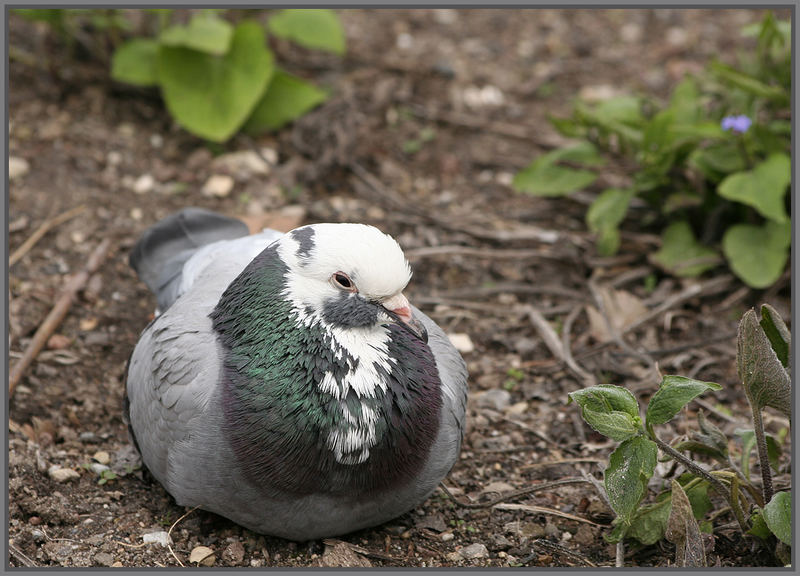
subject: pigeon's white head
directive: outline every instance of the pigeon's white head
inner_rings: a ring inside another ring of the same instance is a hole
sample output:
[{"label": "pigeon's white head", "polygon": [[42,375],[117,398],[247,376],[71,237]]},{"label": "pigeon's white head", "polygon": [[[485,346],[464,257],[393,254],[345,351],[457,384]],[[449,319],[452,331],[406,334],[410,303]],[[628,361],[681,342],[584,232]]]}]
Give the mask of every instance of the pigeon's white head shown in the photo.
[{"label": "pigeon's white head", "polygon": [[301,321],[307,324],[317,322],[337,328],[368,328],[389,322],[400,321],[420,336],[424,336],[424,329],[414,318],[408,301],[402,293],[411,278],[411,269],[399,245],[392,237],[369,225],[348,223],[323,223],[296,228],[278,241],[277,252],[287,269],[284,296],[291,301]]}]

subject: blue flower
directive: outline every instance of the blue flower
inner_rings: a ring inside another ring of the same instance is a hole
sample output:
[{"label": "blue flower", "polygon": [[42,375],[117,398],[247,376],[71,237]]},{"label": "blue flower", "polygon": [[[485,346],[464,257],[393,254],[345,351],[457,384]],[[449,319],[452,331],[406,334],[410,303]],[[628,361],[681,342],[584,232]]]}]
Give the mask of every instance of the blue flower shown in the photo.
[{"label": "blue flower", "polygon": [[727,116],[722,119],[721,124],[721,128],[726,131],[731,130],[738,133],[743,133],[747,132],[753,121],[746,115],[739,115],[737,116]]}]

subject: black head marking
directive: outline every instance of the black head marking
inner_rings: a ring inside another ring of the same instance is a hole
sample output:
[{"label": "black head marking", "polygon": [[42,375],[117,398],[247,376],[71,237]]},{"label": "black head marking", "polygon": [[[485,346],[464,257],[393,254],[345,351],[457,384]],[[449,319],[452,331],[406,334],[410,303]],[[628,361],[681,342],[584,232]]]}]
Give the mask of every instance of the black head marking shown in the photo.
[{"label": "black head marking", "polygon": [[327,300],[323,303],[322,317],[325,322],[329,324],[346,328],[373,325],[377,323],[378,313],[378,307],[366,301],[356,294],[350,293],[341,293],[338,297]]},{"label": "black head marking", "polygon": [[304,266],[315,244],[314,237],[315,233],[313,228],[309,226],[305,227],[296,229],[291,232],[292,238],[298,242],[299,246],[297,250],[296,255],[301,264]]}]

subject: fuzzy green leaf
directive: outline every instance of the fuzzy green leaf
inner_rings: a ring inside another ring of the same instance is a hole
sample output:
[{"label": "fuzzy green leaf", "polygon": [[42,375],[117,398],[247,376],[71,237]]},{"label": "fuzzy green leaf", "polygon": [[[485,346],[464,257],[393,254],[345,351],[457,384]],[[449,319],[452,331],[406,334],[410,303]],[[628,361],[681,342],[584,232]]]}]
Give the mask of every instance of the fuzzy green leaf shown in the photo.
[{"label": "fuzzy green leaf", "polygon": [[614,255],[619,247],[619,234],[618,227],[625,217],[630,201],[634,194],[634,190],[610,188],[605,190],[597,197],[588,210],[586,216],[587,225],[592,232],[599,233],[598,244],[598,252],[604,256]]},{"label": "fuzzy green leaf", "polygon": [[755,96],[770,99],[782,104],[789,102],[789,96],[788,92],[780,88],[768,85],[757,79],[726,65],[716,62],[711,64],[711,70],[723,81],[736,88],[738,88]]},{"label": "fuzzy green leaf", "polygon": [[768,219],[779,223],[783,223],[789,220],[784,203],[784,199],[791,181],[791,160],[786,154],[773,154],[764,161],[760,163],[751,171],[735,173],[724,179],[718,187],[717,192],[724,198],[751,206],[763,216]]},{"label": "fuzzy green leaf", "polygon": [[746,170],[746,164],[735,144],[730,141],[711,145],[706,148],[696,148],[689,156],[688,161],[689,165],[700,171],[704,176],[713,182],[717,182],[729,174]]},{"label": "fuzzy green leaf", "polygon": [[515,175],[512,184],[517,191],[524,192],[534,195],[552,197],[565,195],[584,188],[596,180],[597,176],[594,172],[556,165],[560,161],[565,161],[592,166],[602,162],[593,145],[587,142],[583,142],[573,147],[556,150],[539,156],[527,167]]},{"label": "fuzzy green leaf", "polygon": [[260,25],[253,21],[242,21],[235,30],[229,51],[223,56],[215,56],[184,47],[161,46],[158,55],[158,74],[167,107],[177,122],[192,133],[212,141],[221,142],[231,137],[244,123],[263,94],[273,71],[273,55],[265,46],[264,33]]},{"label": "fuzzy green leaf", "polygon": [[345,53],[345,35],[339,18],[334,11],[326,9],[285,9],[270,18],[268,22],[269,31],[276,36],[287,39],[307,48],[327,51],[341,55]]},{"label": "fuzzy green leaf", "polygon": [[694,438],[709,446],[714,447],[723,457],[727,457],[729,451],[728,444],[728,437],[715,425],[706,419],[704,412],[700,410],[697,417],[700,431],[694,434]]},{"label": "fuzzy green leaf", "polygon": [[777,492],[763,509],[763,516],[766,523],[772,533],[785,544],[790,546],[792,545],[791,492]]},{"label": "fuzzy green leaf", "polygon": [[208,14],[197,14],[191,20],[187,26],[177,25],[168,28],[160,35],[159,40],[163,45],[174,47],[183,47],[214,55],[225,55],[230,48],[234,30],[232,25],[225,20]]},{"label": "fuzzy green leaf", "polygon": [[623,522],[628,526],[646,490],[649,478],[653,475],[657,461],[657,444],[643,436],[635,436],[622,442],[610,456],[608,466],[605,472],[605,487],[611,506]]},{"label": "fuzzy green leaf", "polygon": [[696,397],[709,390],[721,390],[721,385],[711,382],[704,382],[680,376],[669,375],[664,377],[658,391],[651,398],[647,408],[646,417],[647,426],[663,424],[669,421],[687,404]]},{"label": "fuzzy green leaf", "polygon": [[137,38],[128,41],[117,48],[112,57],[111,75],[114,80],[140,86],[157,86],[158,80],[156,65],[158,50],[158,42],[148,38]]},{"label": "fuzzy green leaf", "polygon": [[[625,535],[630,538],[634,538],[642,544],[646,546],[654,544],[663,538],[666,532],[668,519],[670,514],[672,493],[668,491],[659,495],[655,503],[643,505],[638,508]],[[692,485],[686,491],[695,519],[701,520],[713,506],[708,496],[708,483],[703,481]],[[678,479],[684,485],[694,477],[689,474],[685,474]]]},{"label": "fuzzy green leaf", "polygon": [[791,378],[772,347],[769,340],[757,320],[755,311],[751,308],[744,315],[739,325],[737,342],[738,346],[737,357],[738,372],[748,398],[754,409],[759,410],[766,406],[774,407],[791,419]]},{"label": "fuzzy green leaf", "polygon": [[765,521],[761,510],[756,510],[751,517],[751,527],[748,531],[748,534],[754,535],[763,540],[767,540],[771,534],[770,530]]},{"label": "fuzzy green leaf", "polygon": [[635,435],[641,431],[641,424],[638,412],[638,404],[634,396],[624,388],[611,385],[597,385],[573,392],[568,395],[568,402],[575,401],[581,408],[583,418],[593,429],[606,436],[618,441],[623,441]]},{"label": "fuzzy green leaf", "polygon": [[662,248],[652,255],[652,261],[667,271],[678,276],[697,276],[716,266],[718,257],[716,251],[697,242],[688,221],[678,221],[668,226],[662,233]]},{"label": "fuzzy green leaf", "polygon": [[768,221],[762,226],[739,224],[732,226],[725,232],[722,241],[723,252],[733,272],[743,281],[752,288],[768,288],[782,275],[788,260],[791,241],[791,223],[779,224]]},{"label": "fuzzy green leaf", "polygon": [[791,343],[791,333],[781,317],[773,307],[768,304],[763,304],[761,310],[761,319],[760,324],[770,342],[772,347],[782,364],[788,369],[790,365]]},{"label": "fuzzy green leaf", "polygon": [[303,80],[278,69],[275,73],[263,96],[243,128],[248,132],[255,133],[267,130],[276,130],[303,115],[327,99],[326,92]]}]

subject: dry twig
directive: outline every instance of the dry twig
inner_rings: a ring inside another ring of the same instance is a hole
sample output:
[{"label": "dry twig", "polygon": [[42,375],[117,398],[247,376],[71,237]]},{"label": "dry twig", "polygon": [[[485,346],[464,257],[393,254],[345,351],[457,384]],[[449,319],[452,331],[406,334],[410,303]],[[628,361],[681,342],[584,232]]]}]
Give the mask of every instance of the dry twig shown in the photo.
[{"label": "dry twig", "polygon": [[84,268],[69,280],[65,285],[58,299],[48,315],[37,330],[22,357],[12,368],[9,377],[9,399],[13,396],[14,391],[24,372],[33,361],[44,346],[48,339],[61,323],[66,315],[77,293],[85,286],[89,279],[98,269],[105,259],[110,243],[110,239],[104,239],[95,249],[90,256]]},{"label": "dry twig", "polygon": [[53,228],[81,213],[86,209],[86,206],[82,205],[47,220],[18,248],[10,255],[8,264],[9,268],[22,258],[45,234]]},{"label": "dry twig", "polygon": [[544,490],[566,485],[583,483],[587,481],[583,478],[568,478],[561,480],[537,484],[526,488],[505,493],[485,503],[465,502],[459,500],[454,496],[443,482],[440,482],[440,486],[443,490],[455,503],[461,507],[469,509],[482,509],[491,507],[511,499]]},{"label": "dry twig", "polygon": [[189,515],[199,508],[199,506],[195,506],[189,510],[185,513],[173,523],[168,531],[167,536],[167,545],[171,553],[180,566],[184,568],[184,565],[175,553],[170,543],[171,534],[176,525],[184,519]]}]

